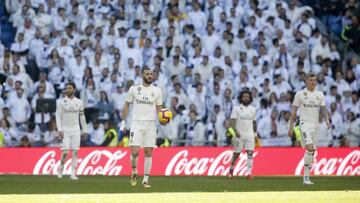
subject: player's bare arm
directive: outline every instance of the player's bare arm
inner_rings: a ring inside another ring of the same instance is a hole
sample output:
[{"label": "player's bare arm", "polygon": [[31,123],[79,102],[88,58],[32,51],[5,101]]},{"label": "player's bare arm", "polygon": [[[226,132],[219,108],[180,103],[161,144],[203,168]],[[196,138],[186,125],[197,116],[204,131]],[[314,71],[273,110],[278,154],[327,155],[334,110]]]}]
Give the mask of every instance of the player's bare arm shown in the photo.
[{"label": "player's bare arm", "polygon": [[257,123],[255,119],[253,122],[253,131],[256,138],[257,136]]},{"label": "player's bare arm", "polygon": [[163,105],[156,105],[156,109],[157,113],[159,113],[163,107]]},{"label": "player's bare arm", "polygon": [[321,107],[321,111],[323,115],[327,125],[328,130],[331,126],[331,124],[329,119],[329,115],[327,109],[325,105],[322,105]]},{"label": "player's bare arm", "polygon": [[129,108],[131,103],[126,101],[124,105],[124,106],[121,117],[122,117],[123,120],[125,120],[128,114]]},{"label": "player's bare arm", "polygon": [[126,101],[124,105],[121,117],[122,119],[120,130],[124,132],[126,131],[126,125],[125,121],[128,114],[129,108],[131,103]]},{"label": "player's bare arm", "polygon": [[292,137],[294,133],[293,128],[294,122],[296,117],[296,113],[298,109],[298,107],[293,105],[292,108],[290,117],[289,124],[288,134],[291,138]]},{"label": "player's bare arm", "polygon": [[240,135],[238,131],[236,129],[236,119],[230,119],[230,123],[231,129],[232,127],[235,131],[236,137],[240,137]]}]

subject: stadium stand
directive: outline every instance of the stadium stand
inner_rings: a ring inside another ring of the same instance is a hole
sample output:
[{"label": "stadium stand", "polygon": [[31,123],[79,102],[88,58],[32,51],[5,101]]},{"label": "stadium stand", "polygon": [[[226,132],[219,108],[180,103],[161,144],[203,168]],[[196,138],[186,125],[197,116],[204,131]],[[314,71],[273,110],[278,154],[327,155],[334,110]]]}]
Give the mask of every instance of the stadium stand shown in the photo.
[{"label": "stadium stand", "polygon": [[[237,104],[240,91],[246,89],[251,91],[254,100],[253,104],[258,110],[257,120],[259,138],[257,146],[299,146],[300,141],[296,136],[292,139],[287,136],[289,113],[294,92],[304,87],[304,75],[310,71],[318,75],[318,88],[325,93],[327,106],[331,116],[332,128],[328,130],[325,123],[321,122],[320,146],[360,146],[360,82],[359,41],[358,2],[354,0],[341,1],[331,0],[329,10],[324,11],[323,1],[299,1],[267,0],[124,0],[6,0],[0,2],[1,35],[0,56],[0,80],[1,84],[0,113],[0,146],[12,147],[23,146],[59,146],[53,113],[36,112],[38,99],[54,99],[63,97],[62,91],[66,82],[74,81],[78,89],[78,96],[83,100],[90,134],[82,139],[82,146],[103,146],[106,139],[104,122],[119,125],[126,92],[131,85],[141,82],[141,67],[150,67],[154,72],[154,84],[162,89],[165,106],[176,112],[172,123],[158,128],[159,145],[174,146],[226,146],[233,135],[229,126],[229,118],[232,108]],[[340,41],[333,39],[340,36],[351,50],[342,51]],[[127,137],[119,131],[119,142],[124,147],[123,139]],[[324,24],[318,23],[320,17]]]}]

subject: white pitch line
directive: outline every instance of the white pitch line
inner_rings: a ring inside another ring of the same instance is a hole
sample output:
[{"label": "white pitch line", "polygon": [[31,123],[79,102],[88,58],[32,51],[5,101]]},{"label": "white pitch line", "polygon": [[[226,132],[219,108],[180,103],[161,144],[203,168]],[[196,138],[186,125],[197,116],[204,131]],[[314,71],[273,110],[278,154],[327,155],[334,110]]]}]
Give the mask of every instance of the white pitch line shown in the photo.
[{"label": "white pitch line", "polygon": [[246,203],[244,202],[258,203],[262,202],[267,203],[273,202],[288,203],[309,202],[340,203],[358,203],[360,199],[360,191],[309,191],[295,192],[223,192],[219,193],[217,192],[211,193],[199,192],[189,193],[121,193],[111,194],[113,193],[105,194],[58,194],[14,195],[0,195],[1,202],[27,202],[31,203],[48,202],[87,202],[102,202],[145,202],[149,203],[154,202],[180,202],[184,203],[191,202],[222,202],[228,202],[232,203],[237,202]]}]

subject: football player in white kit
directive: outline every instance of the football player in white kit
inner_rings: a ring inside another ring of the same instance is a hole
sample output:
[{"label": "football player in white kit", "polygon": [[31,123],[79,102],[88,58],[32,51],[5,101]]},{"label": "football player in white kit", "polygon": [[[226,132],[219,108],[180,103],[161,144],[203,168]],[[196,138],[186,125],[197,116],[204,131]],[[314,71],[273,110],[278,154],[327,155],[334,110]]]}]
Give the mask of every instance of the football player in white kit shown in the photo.
[{"label": "football player in white kit", "polygon": [[132,119],[130,128],[129,145],[131,148],[130,160],[132,168],[132,173],[130,183],[132,186],[136,186],[137,182],[137,163],[139,152],[141,147],[144,147],[144,153],[145,157],[144,162],[144,177],[142,182],[143,186],[147,188],[152,187],[149,183],[149,179],[152,163],[152,151],[155,146],[156,148],[156,123],[157,113],[161,110],[163,105],[161,89],[153,85],[152,86],[153,72],[148,68],[143,68],[142,73],[142,82],[141,84],[130,87],[122,113],[121,131],[126,132],[126,125],[125,121],[128,114],[130,104],[132,104]]},{"label": "football player in white kit", "polygon": [[239,98],[240,105],[235,107],[232,111],[230,118],[230,124],[233,129],[235,129],[236,137],[233,138],[233,144],[234,150],[232,158],[229,172],[228,177],[232,178],[234,174],[233,173],[234,166],[237,159],[244,148],[245,148],[247,155],[247,179],[250,180],[252,179],[253,153],[255,146],[255,137],[257,136],[256,111],[255,107],[251,106],[252,100],[252,94],[248,91],[241,91]]},{"label": "football player in white kit", "polygon": [[303,144],[305,146],[304,163],[304,171],[303,184],[309,185],[314,183],[310,181],[310,172],[314,159],[314,154],[316,150],[316,145],[317,139],[319,135],[319,122],[320,110],[325,118],[326,124],[329,129],[331,125],[329,119],[328,112],[326,108],[325,103],[324,95],[321,91],[317,91],[316,88],[317,82],[316,75],[312,73],[309,73],[306,78],[306,88],[298,91],[295,95],[292,107],[291,115],[289,125],[288,135],[293,137],[294,131],[294,121],[296,117],[297,110],[299,109],[300,119],[300,127]]},{"label": "football player in white kit", "polygon": [[[80,145],[80,140],[81,134],[87,133],[87,126],[84,114],[83,102],[79,99],[75,97],[76,87],[75,83],[69,81],[66,85],[65,94],[67,95],[62,99],[57,100],[56,109],[56,123],[59,134],[60,139],[62,140],[61,157],[60,165],[58,173],[58,178],[62,178],[64,166],[66,160],[70,150],[72,150],[71,175],[70,178],[73,180],[78,180],[78,177],[76,176],[76,172],[78,161],[78,152]],[[81,129],[80,131],[79,118],[81,123]]]}]

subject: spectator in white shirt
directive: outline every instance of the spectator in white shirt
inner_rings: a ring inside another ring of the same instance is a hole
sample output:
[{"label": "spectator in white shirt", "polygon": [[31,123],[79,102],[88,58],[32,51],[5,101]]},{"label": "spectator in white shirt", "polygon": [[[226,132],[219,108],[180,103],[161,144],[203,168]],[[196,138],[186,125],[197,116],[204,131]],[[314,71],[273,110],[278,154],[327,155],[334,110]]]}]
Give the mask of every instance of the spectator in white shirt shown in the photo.
[{"label": "spectator in white shirt", "polygon": [[44,4],[40,4],[36,15],[33,20],[33,23],[36,28],[40,29],[41,33],[44,35],[50,34],[50,27],[52,20],[53,20],[51,15],[50,15],[45,12],[45,8]]},{"label": "spectator in white shirt", "polygon": [[[205,1],[206,6],[205,13],[208,20],[212,21],[214,25],[216,25],[218,24],[220,20],[220,16],[223,11],[222,7],[217,4],[219,3],[215,0],[207,0],[209,1]],[[238,14],[237,16],[239,16]]]},{"label": "spectator in white shirt", "polygon": [[50,71],[48,76],[49,80],[54,86],[56,94],[56,97],[58,97],[63,89],[65,89],[65,84],[69,81],[70,77],[70,70],[65,66],[65,62],[64,58],[59,58],[59,62],[58,66],[56,66]]},{"label": "spectator in white shirt", "polygon": [[329,94],[326,94],[325,97],[325,102],[328,108],[330,105],[330,104],[336,101],[336,95],[338,95],[337,86],[333,85],[331,85],[330,89]]},{"label": "spectator in white shirt", "polygon": [[177,97],[179,101],[179,105],[184,105],[182,106],[188,107],[189,103],[189,99],[187,95],[182,88],[182,85],[179,83],[175,83],[174,86],[174,90],[170,92],[169,93],[170,98],[173,97]]},{"label": "spectator in white shirt", "polygon": [[[202,46],[208,55],[213,55],[216,47],[221,45],[220,42],[220,37],[214,32],[214,28],[212,24],[206,26],[206,30],[207,34],[203,36],[202,37]],[[208,43],[211,41],[213,43]]]},{"label": "spectator in white shirt", "polygon": [[89,78],[84,88],[81,90],[80,95],[80,99],[83,101],[85,114],[85,118],[89,121],[91,120],[91,118],[95,116],[97,111],[96,106],[97,103],[100,98],[100,95],[97,89],[96,88],[94,81],[92,78]]},{"label": "spectator in white shirt", "polygon": [[114,104],[114,108],[116,112],[117,110],[117,115],[119,115],[120,116],[125,102],[126,94],[124,91],[124,87],[120,84],[117,84],[116,91],[117,92],[113,92],[111,95],[110,101]]},{"label": "spectator in white shirt", "polygon": [[204,32],[207,20],[205,13],[202,10],[201,12],[200,4],[197,2],[193,2],[192,5],[192,10],[189,12],[188,17],[188,22],[194,25],[195,29],[195,32],[201,35]]},{"label": "spectator in white shirt", "polygon": [[292,40],[289,44],[289,50],[290,54],[294,57],[297,57],[300,53],[302,51],[306,51],[308,48],[308,44],[305,38],[303,38],[302,32],[298,31],[295,36],[294,40]]},{"label": "spectator in white shirt", "polygon": [[134,45],[134,39],[131,37],[130,36],[127,40],[127,42],[128,46],[126,48],[122,49],[121,48],[122,59],[122,63],[125,64],[127,63],[129,58],[131,58],[134,60],[134,64],[142,66],[143,64],[143,60],[141,52],[141,50],[135,48]]},{"label": "spectator in white shirt", "polygon": [[286,110],[282,111],[278,111],[281,112],[278,121],[276,121],[276,136],[272,138],[272,143],[276,146],[281,146],[290,147],[292,144],[292,142],[287,132],[288,132],[288,126],[290,118],[290,111]]},{"label": "spectator in white shirt", "polygon": [[26,5],[23,5],[20,10],[19,8],[10,19],[11,22],[13,22],[13,26],[17,28],[18,28],[23,25],[25,18],[33,19],[35,15],[35,13],[33,9]]},{"label": "spectator in white shirt", "polygon": [[344,96],[346,92],[350,92],[351,90],[350,86],[349,85],[343,78],[343,74],[340,72],[336,72],[336,78],[334,85],[338,86],[337,87],[338,93],[342,96]]},{"label": "spectator in white shirt", "polygon": [[179,56],[173,56],[171,61],[169,58],[168,62],[172,64],[169,64],[165,67],[167,68],[166,71],[168,76],[177,75],[181,77],[184,73],[185,69],[186,66],[180,60]]},{"label": "spectator in white shirt", "polygon": [[[286,93],[281,93],[280,95],[280,99],[276,105],[275,105],[276,107],[275,108],[280,112],[284,112],[282,111],[286,112],[291,111],[291,104],[287,99]],[[282,114],[281,116],[283,116]]]},{"label": "spectator in white shirt", "polygon": [[32,23],[32,20],[28,18],[26,18],[23,25],[18,28],[17,33],[17,34],[22,33],[24,37],[24,43],[29,45],[30,39],[31,41],[34,37],[36,30]]},{"label": "spectator in white shirt", "polygon": [[308,13],[306,12],[304,12],[301,16],[301,21],[296,24],[295,25],[295,26],[299,32],[300,31],[306,38],[309,38],[311,36],[313,28],[314,30],[315,28],[316,27],[312,27],[312,26],[309,22],[309,17],[310,17]]},{"label": "spectator in white shirt", "polygon": [[48,147],[60,147],[61,145],[61,140],[60,140],[56,125],[56,121],[54,117],[50,120],[49,127],[48,131],[45,132],[44,137],[44,145]]},{"label": "spectator in white shirt", "polygon": [[333,142],[332,132],[333,130],[332,128],[328,128],[326,123],[322,116],[320,116],[319,125],[320,123],[319,130],[319,135],[317,143],[317,146],[322,147],[327,147],[332,146]]},{"label": "spectator in white shirt", "polygon": [[340,140],[339,140],[343,132],[344,119],[342,117],[338,110],[337,105],[334,101],[330,106],[330,112],[331,126],[332,138],[333,142],[332,145],[335,146],[340,146]]},{"label": "spectator in white shirt", "polygon": [[354,113],[350,111],[347,111],[347,118],[345,122],[343,130],[343,134],[345,138],[349,143],[349,146],[352,147],[359,147],[360,145],[360,122],[359,118],[356,118]]},{"label": "spectator in white shirt", "polygon": [[26,65],[27,63],[26,55],[27,55],[29,47],[29,43],[24,41],[24,35],[23,33],[19,33],[17,37],[17,42],[12,44],[10,50],[14,53],[15,53],[20,56],[20,59],[22,63]]},{"label": "spectator in white shirt", "polygon": [[[50,120],[50,112],[44,113],[44,119],[42,122],[42,113],[36,111],[37,107],[37,101],[40,99],[52,99],[56,98],[52,95],[48,93],[46,93],[46,84],[45,82],[41,82],[38,87],[36,94],[32,97],[31,104],[31,105],[33,112],[37,112],[35,114],[35,123],[39,125],[44,123],[44,124],[48,125],[48,123]],[[41,129],[44,130],[46,129]]]},{"label": "spectator in white shirt", "polygon": [[103,143],[104,139],[104,136],[105,132],[103,124],[101,124],[95,117],[92,122],[88,124],[88,135],[87,139],[86,146],[99,146]]},{"label": "spectator in white shirt", "polygon": [[3,143],[0,143],[0,147],[2,144],[2,147],[16,147],[19,145],[21,137],[20,137],[18,132],[13,128],[7,120],[3,118],[3,119],[0,120],[0,134],[2,134],[4,140]]},{"label": "spectator in white shirt", "polygon": [[202,60],[200,64],[194,67],[194,74],[199,73],[201,75],[202,83],[207,83],[207,82],[210,78],[212,74],[213,69],[210,63],[209,64],[209,59],[208,55],[203,55]]},{"label": "spectator in white shirt", "polygon": [[56,15],[53,17],[52,26],[54,30],[62,32],[66,29],[65,28],[69,23],[69,22],[65,13],[65,8],[60,7],[57,11],[57,15]]},{"label": "spectator in white shirt", "polygon": [[24,124],[29,120],[31,113],[31,107],[25,95],[23,94],[24,90],[22,89],[16,89],[16,94],[12,94],[8,99],[6,103],[6,105],[10,110],[11,118],[14,119],[16,126],[18,127],[23,124]]},{"label": "spectator in white shirt", "polygon": [[223,110],[225,114],[225,117],[228,118],[229,118],[234,105],[235,105],[232,97],[232,90],[228,88],[227,87],[224,91],[224,97],[223,95],[222,105],[221,105]]},{"label": "spectator in white shirt", "polygon": [[186,144],[186,146],[203,146],[205,141],[205,128],[202,122],[199,120],[198,115],[196,112],[197,111],[190,111],[189,116],[189,122],[187,125]]},{"label": "spectator in white shirt", "polygon": [[200,83],[195,86],[194,90],[188,92],[189,96],[189,102],[193,104],[195,104],[198,114],[198,117],[202,119],[203,118],[205,117],[206,111],[206,102],[205,100],[206,90],[203,85],[203,84]]},{"label": "spectator in white shirt", "polygon": [[344,110],[346,111],[350,111],[354,113],[356,117],[360,117],[360,103],[358,93],[357,91],[352,91],[351,94],[351,101],[347,103],[344,104]]},{"label": "spectator in white shirt", "polygon": [[274,76],[275,78],[275,82],[272,88],[272,91],[276,93],[277,98],[279,98],[281,93],[285,93],[290,90],[292,90],[290,86],[286,80],[285,82],[280,74]]},{"label": "spectator in white shirt", "polygon": [[312,50],[311,51],[311,58],[312,62],[315,62],[317,56],[321,56],[323,59],[328,58],[329,58],[331,53],[328,43],[328,39],[324,36],[322,36],[319,44],[316,44]]}]

